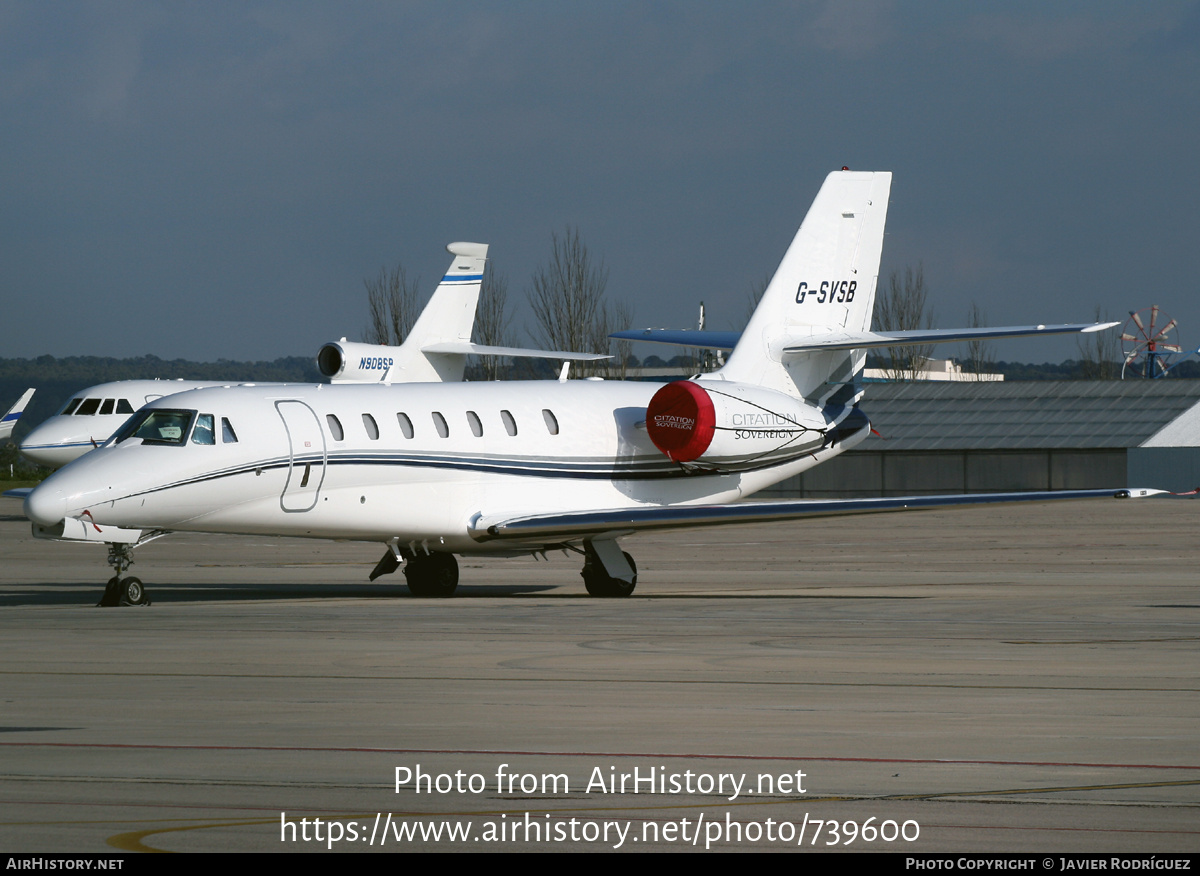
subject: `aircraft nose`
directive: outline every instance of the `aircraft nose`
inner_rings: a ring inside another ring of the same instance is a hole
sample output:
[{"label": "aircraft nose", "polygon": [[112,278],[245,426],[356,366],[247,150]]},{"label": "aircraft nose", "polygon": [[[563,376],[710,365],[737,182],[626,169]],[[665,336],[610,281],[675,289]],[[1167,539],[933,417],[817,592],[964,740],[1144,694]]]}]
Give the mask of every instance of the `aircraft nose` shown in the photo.
[{"label": "aircraft nose", "polygon": [[32,491],[25,499],[23,509],[27,518],[40,525],[49,527],[57,524],[64,519],[68,500],[62,490],[57,488],[52,484],[43,484]]},{"label": "aircraft nose", "polygon": [[56,468],[61,467],[92,448],[91,444],[87,444],[85,439],[75,434],[67,435],[63,433],[63,428],[60,424],[54,428],[48,428],[49,424],[44,423],[30,432],[18,446],[19,453],[28,460],[36,464]]}]

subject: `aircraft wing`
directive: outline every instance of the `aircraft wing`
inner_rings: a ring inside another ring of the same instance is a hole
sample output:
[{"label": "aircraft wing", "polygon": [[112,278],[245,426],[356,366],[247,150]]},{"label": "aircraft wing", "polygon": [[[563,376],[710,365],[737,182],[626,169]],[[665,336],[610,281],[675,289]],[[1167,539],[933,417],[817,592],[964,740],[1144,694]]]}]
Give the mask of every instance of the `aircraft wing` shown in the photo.
[{"label": "aircraft wing", "polygon": [[1108,323],[1022,326],[881,332],[841,332],[817,334],[807,338],[790,338],[785,341],[784,352],[790,353],[843,350],[869,348],[922,345],[979,339],[983,340],[1016,337],[1073,333],[1091,333],[1114,327],[1119,323]]},{"label": "aircraft wing", "polygon": [[33,488],[15,488],[3,492],[1,495],[6,498],[24,499],[28,494],[32,492]]},{"label": "aircraft wing", "polygon": [[683,506],[644,506],[631,508],[518,516],[501,519],[480,514],[470,523],[469,534],[478,541],[502,540],[544,542],[603,536],[611,538],[636,532],[684,529],[706,526],[757,523],[806,518],[815,518],[996,503],[1037,502],[1077,499],[1147,497],[1166,494],[1163,490],[1111,488],[1107,489],[918,496],[877,498],[750,501],[726,504]]}]

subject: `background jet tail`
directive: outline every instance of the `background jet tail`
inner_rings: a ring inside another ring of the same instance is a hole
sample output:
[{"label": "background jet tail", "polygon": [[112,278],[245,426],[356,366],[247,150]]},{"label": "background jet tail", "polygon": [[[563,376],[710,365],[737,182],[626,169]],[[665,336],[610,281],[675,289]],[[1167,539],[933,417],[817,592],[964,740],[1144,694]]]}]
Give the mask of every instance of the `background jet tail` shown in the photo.
[{"label": "background jet tail", "polygon": [[7,439],[12,433],[16,424],[35,392],[35,388],[29,388],[20,398],[0,419],[0,441]]},{"label": "background jet tail", "polygon": [[853,382],[865,362],[865,349],[790,353],[784,347],[804,337],[838,331],[865,332],[870,326],[876,291],[892,173],[836,171],[826,179],[725,366],[708,379],[721,379],[759,385],[819,404],[850,404],[859,396]]},{"label": "background jet tail", "polygon": [[462,354],[430,352],[424,349],[438,344],[470,343],[488,250],[488,244],[458,242],[447,245],[447,249],[455,258],[403,343],[398,349],[385,379],[397,382],[458,382],[462,380],[465,368],[466,356]]},{"label": "background jet tail", "polygon": [[446,247],[455,258],[407,336],[399,346],[381,345],[349,342],[345,339],[325,344],[318,353],[317,362],[320,372],[334,383],[395,382],[459,382],[463,379],[468,352],[459,348],[469,347],[489,245],[456,241]]}]

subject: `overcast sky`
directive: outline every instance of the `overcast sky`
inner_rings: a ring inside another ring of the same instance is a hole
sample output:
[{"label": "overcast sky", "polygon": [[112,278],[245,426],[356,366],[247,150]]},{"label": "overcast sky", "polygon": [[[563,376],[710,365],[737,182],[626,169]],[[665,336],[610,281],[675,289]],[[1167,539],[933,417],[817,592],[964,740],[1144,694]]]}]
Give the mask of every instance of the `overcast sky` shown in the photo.
[{"label": "overcast sky", "polygon": [[[548,253],[551,232],[572,225],[609,269],[609,296],[633,304],[636,326],[691,327],[702,298],[714,329],[741,328],[748,287],[774,269],[827,172],[842,167],[895,172],[882,274],[922,262],[940,327],[962,326],[974,300],[994,325],[1089,320],[1098,305],[1117,317],[1156,303],[1181,321],[1183,342],[1200,346],[1200,6],[1195,2],[798,3],[614,2],[63,3],[1,1],[0,6],[0,356],[85,355],[252,359],[313,354],[324,340],[360,336],[367,318],[362,279],[398,262],[421,277],[425,297],[450,261],[443,246],[454,239],[487,242],[522,325],[527,279]],[[1073,340],[997,343],[998,358],[1060,361],[1074,356]]]}]

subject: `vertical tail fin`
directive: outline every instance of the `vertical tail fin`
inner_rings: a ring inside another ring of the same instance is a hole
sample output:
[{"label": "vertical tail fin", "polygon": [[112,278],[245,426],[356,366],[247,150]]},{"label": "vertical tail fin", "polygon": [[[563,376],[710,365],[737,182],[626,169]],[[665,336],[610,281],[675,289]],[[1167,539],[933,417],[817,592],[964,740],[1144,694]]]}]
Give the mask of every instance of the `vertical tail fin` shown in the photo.
[{"label": "vertical tail fin", "polygon": [[466,354],[424,352],[422,348],[441,343],[470,343],[488,248],[487,244],[456,242],[448,245],[447,249],[455,258],[395,356],[387,379],[398,382],[460,382],[464,376]]},{"label": "vertical tail fin", "polygon": [[391,346],[348,342],[345,338],[324,345],[317,354],[318,369],[334,383],[397,382],[459,382],[463,378],[467,352],[434,352],[431,347],[457,345],[468,347],[473,328],[488,248],[486,244],[458,242],[446,246],[455,258],[401,346]]},{"label": "vertical tail fin", "polygon": [[35,392],[35,388],[29,388],[20,398],[0,419],[0,440],[8,438],[12,433],[16,424]]},{"label": "vertical tail fin", "polygon": [[756,384],[818,403],[850,403],[855,397],[853,381],[865,362],[865,352],[860,350],[783,354],[785,340],[842,330],[863,331],[869,328],[875,297],[891,181],[891,173],[838,171],[828,175],[725,367],[712,377]]}]

